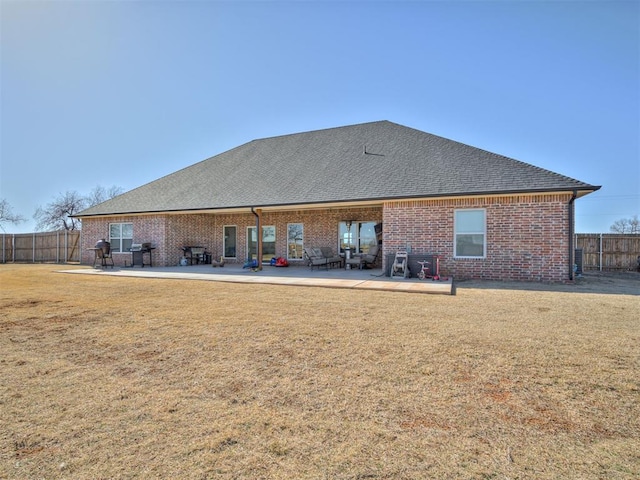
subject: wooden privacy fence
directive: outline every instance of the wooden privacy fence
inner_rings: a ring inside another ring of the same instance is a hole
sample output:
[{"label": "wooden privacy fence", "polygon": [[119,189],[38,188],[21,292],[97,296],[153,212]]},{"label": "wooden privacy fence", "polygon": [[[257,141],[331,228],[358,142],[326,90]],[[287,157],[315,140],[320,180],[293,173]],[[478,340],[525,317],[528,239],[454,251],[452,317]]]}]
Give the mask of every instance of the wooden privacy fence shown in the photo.
[{"label": "wooden privacy fence", "polygon": [[577,253],[582,252],[582,270],[636,270],[638,263],[638,256],[640,256],[640,234],[576,234],[576,242],[575,242]]},{"label": "wooden privacy fence", "polygon": [[13,262],[19,263],[26,262],[30,263],[47,262],[61,263],[80,262],[80,231],[71,231],[63,230],[61,231],[18,234],[2,234],[2,246],[1,257],[2,263]]},{"label": "wooden privacy fence", "polygon": [[[80,231],[63,231],[16,234],[2,234],[2,244],[1,259],[2,263],[13,262],[23,262],[27,263],[50,262],[61,263],[80,262]],[[575,234],[575,249],[582,254],[582,270],[623,270],[636,269],[638,258],[640,254],[640,234]]]}]

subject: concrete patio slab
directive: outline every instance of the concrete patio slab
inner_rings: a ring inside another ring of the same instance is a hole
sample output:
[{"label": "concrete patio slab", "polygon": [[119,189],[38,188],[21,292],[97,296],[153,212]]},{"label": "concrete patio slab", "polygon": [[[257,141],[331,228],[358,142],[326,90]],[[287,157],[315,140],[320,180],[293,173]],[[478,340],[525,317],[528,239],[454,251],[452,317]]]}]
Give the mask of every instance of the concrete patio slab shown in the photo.
[{"label": "concrete patio slab", "polygon": [[302,267],[277,268],[264,266],[263,270],[255,271],[232,265],[221,268],[213,268],[209,264],[183,267],[107,268],[106,269],[89,267],[81,269],[61,270],[60,273],[147,278],[194,280],[236,283],[280,285],[389,291],[455,295],[455,285],[453,279],[439,281],[385,277],[381,270],[347,270],[336,268],[328,270],[312,270]]}]

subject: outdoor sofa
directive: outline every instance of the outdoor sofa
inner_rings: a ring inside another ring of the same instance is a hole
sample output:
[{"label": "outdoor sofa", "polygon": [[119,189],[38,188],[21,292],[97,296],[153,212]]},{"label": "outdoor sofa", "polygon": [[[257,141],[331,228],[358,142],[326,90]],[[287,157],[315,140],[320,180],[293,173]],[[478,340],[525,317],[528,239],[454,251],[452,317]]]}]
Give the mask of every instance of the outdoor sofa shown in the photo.
[{"label": "outdoor sofa", "polygon": [[314,267],[324,267],[328,270],[331,267],[335,266],[342,267],[342,257],[333,254],[331,248],[327,247],[318,248],[316,247],[304,249],[306,260],[312,271]]}]

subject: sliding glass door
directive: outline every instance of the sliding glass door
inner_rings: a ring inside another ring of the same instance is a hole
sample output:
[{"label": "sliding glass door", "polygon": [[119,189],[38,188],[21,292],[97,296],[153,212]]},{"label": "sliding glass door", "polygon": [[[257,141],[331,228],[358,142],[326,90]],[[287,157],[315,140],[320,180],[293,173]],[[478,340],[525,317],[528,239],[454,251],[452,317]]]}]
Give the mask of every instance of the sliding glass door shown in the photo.
[{"label": "sliding glass door", "polygon": [[[271,259],[276,256],[276,230],[275,226],[263,226],[262,229],[263,254],[262,263],[269,263]],[[256,227],[247,227],[247,246],[248,258],[252,259],[256,259],[257,255],[257,244]]]},{"label": "sliding glass door", "polygon": [[339,222],[338,234],[339,236],[339,249],[342,254],[347,246],[351,248],[353,253],[361,253],[365,254],[369,252],[370,248],[378,244],[375,229],[377,222],[361,222],[355,221],[349,222]]}]

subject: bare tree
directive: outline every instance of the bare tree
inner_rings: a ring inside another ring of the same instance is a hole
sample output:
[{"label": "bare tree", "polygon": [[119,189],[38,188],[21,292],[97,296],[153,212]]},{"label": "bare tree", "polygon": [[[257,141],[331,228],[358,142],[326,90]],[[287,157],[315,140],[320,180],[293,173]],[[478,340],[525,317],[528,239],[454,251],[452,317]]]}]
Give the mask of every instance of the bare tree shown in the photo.
[{"label": "bare tree", "polygon": [[101,186],[96,186],[91,191],[89,195],[83,196],[76,191],[68,191],[64,194],[60,194],[55,200],[44,207],[38,207],[33,218],[37,221],[36,230],[78,230],[82,227],[80,219],[71,217],[85,209],[103,202],[123,193],[122,187],[113,186],[106,189]]},{"label": "bare tree", "polygon": [[4,224],[18,224],[26,220],[23,216],[16,214],[12,213],[12,207],[6,199],[0,199],[0,229],[4,230]]},{"label": "bare tree", "polygon": [[68,191],[63,194],[59,195],[55,200],[44,207],[38,207],[33,217],[37,222],[36,229],[39,230],[80,230],[80,219],[70,217],[76,214],[85,208],[87,204],[87,199],[76,191]]},{"label": "bare tree", "polygon": [[640,234],[640,220],[636,214],[632,218],[626,219],[621,219],[617,220],[611,225],[610,230],[611,232],[625,234]]},{"label": "bare tree", "polygon": [[124,190],[120,187],[114,185],[106,189],[99,185],[92,189],[92,190],[86,198],[87,202],[87,207],[92,207],[123,193]]}]

